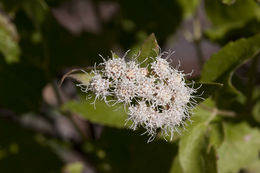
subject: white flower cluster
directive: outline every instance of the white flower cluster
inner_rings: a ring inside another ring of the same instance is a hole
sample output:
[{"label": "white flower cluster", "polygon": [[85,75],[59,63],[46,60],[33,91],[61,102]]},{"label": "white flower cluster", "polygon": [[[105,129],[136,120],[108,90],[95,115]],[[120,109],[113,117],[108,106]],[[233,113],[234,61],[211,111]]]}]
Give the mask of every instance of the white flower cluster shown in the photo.
[{"label": "white flower cluster", "polygon": [[[172,54],[169,52],[164,52],[154,58],[154,60],[149,67],[141,67],[141,65],[134,60],[126,61],[125,58],[112,57],[112,59],[104,60],[104,62],[99,65],[103,66],[102,70],[93,70],[94,75],[86,91],[91,91],[95,93],[97,99],[103,99],[108,104],[112,101],[107,98],[114,98],[114,104],[119,103],[123,103],[129,116],[128,120],[132,121],[130,128],[135,129],[140,126],[144,127],[150,137],[148,141],[149,142],[154,139],[158,130],[161,130],[164,136],[168,136],[172,139],[174,131],[178,131],[178,127],[184,125],[184,120],[189,119],[189,111],[195,103],[194,94],[197,90],[192,87],[188,87],[184,80],[185,74],[171,67],[167,59]],[[166,54],[167,58],[163,58]]]}]

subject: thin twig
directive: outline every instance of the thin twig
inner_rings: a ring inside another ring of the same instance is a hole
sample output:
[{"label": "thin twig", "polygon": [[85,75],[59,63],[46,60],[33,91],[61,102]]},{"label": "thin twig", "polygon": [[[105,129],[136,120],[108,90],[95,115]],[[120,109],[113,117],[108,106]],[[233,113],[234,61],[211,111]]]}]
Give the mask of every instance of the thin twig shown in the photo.
[{"label": "thin twig", "polygon": [[260,57],[260,53],[258,54],[252,59],[249,71],[248,72],[248,77],[247,90],[246,94],[247,98],[246,109],[249,111],[251,111],[254,104],[253,103],[253,92],[254,86],[256,82],[256,76],[258,64]]}]

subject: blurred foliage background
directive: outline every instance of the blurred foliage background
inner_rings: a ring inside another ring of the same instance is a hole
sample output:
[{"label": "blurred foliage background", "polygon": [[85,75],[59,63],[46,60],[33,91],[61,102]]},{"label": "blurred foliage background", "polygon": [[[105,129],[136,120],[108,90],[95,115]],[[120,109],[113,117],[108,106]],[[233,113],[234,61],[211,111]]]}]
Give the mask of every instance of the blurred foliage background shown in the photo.
[{"label": "blurred foliage background", "polygon": [[[23,173],[52,173],[59,172],[68,173],[125,172],[201,173],[260,173],[260,167],[260,0],[166,0],[162,1],[150,0],[42,0],[0,0],[0,173]],[[128,48],[133,52],[138,51],[143,42],[153,32],[162,50],[172,49],[176,52],[172,58],[172,65],[176,67],[179,59],[182,64],[181,68],[187,73],[194,69],[193,76],[189,79],[201,82],[224,84],[222,88],[213,90],[205,84],[204,91],[212,90],[212,96],[197,106],[191,118],[193,123],[187,122],[186,130],[180,128],[181,134],[176,134],[173,141],[167,142],[159,135],[152,143],[146,144],[147,136],[140,136],[142,129],[133,132],[123,125],[126,115],[123,109],[108,108],[103,102],[97,102],[96,110],[74,84],[72,80],[66,79],[61,87],[58,86],[62,76],[71,69],[92,66],[102,60],[98,55],[109,56],[111,49],[121,56]]]}]

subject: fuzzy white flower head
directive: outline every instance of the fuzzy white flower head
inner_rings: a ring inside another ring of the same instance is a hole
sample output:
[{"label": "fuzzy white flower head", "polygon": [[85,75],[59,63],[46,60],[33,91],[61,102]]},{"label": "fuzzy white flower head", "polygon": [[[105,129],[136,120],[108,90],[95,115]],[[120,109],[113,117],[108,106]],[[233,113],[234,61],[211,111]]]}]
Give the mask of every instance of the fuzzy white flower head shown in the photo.
[{"label": "fuzzy white flower head", "polygon": [[155,86],[154,101],[156,105],[164,105],[162,106],[169,104],[170,104],[171,101],[174,96],[173,94],[174,92],[169,86],[161,82],[159,83]]},{"label": "fuzzy white flower head", "polygon": [[[165,52],[158,55],[150,65],[150,68],[146,67],[146,68],[140,66],[133,58],[127,62],[124,59],[126,55],[122,58],[112,56],[112,59],[106,60],[102,63],[103,69],[99,71],[95,69],[94,76],[89,85],[88,89],[96,94],[96,98],[100,98],[106,101],[106,97],[109,96],[115,97],[116,103],[122,103],[129,108],[126,111],[130,117],[126,120],[132,122],[131,127],[134,131],[137,127],[141,126],[145,128],[148,135],[150,135],[148,142],[154,139],[159,129],[165,137],[168,136],[172,139],[174,132],[178,131],[178,127],[182,126],[185,124],[184,120],[188,119],[190,115],[189,110],[193,108],[195,103],[190,101],[195,97],[196,89],[188,87],[185,81],[185,75],[183,72],[173,68],[167,60],[172,53],[173,52]],[[167,55],[166,59],[163,58],[164,55]]]},{"label": "fuzzy white flower head", "polygon": [[91,82],[90,80],[89,90],[93,91],[96,95],[97,99],[98,98],[102,97],[101,98],[105,99],[105,97],[109,95],[109,87],[110,83],[109,80],[105,79],[104,80],[100,74],[96,74],[91,80]]},{"label": "fuzzy white flower head", "polygon": [[138,75],[140,75],[139,73],[139,69],[138,64],[134,61],[130,61],[128,62],[127,63],[127,67],[125,71],[125,77],[128,79],[134,81],[132,80],[136,80]]},{"label": "fuzzy white flower head", "polygon": [[115,94],[118,100],[118,102],[122,102],[129,105],[130,104],[132,99],[136,96],[136,92],[135,89],[136,89],[135,85],[133,81],[128,81],[130,80],[126,78],[122,78],[120,82],[118,82],[117,86],[115,88]]},{"label": "fuzzy white flower head", "polygon": [[153,99],[154,95],[155,87],[154,88],[155,84],[155,80],[154,78],[144,77],[143,78],[139,78],[137,81],[136,85],[137,91],[137,95],[142,98],[143,98],[148,101],[152,99]]},{"label": "fuzzy white flower head", "polygon": [[126,63],[124,59],[122,58],[113,58],[108,60],[103,63],[105,67],[104,70],[104,75],[113,80],[116,80],[120,78],[120,76],[124,75],[124,74],[126,71]]},{"label": "fuzzy white flower head", "polygon": [[[164,79],[168,78],[171,74],[173,70],[170,66],[169,62],[166,60],[174,53],[172,52],[165,52],[156,57],[154,62],[152,63],[151,64],[151,68],[154,73],[159,76],[160,79]],[[169,55],[164,59],[161,57],[165,54]]]}]

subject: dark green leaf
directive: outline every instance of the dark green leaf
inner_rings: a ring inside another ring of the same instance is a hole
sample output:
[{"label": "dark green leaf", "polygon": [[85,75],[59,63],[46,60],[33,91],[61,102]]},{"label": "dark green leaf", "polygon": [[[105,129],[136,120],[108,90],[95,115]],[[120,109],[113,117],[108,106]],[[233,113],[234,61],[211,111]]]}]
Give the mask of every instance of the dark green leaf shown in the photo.
[{"label": "dark green leaf", "polygon": [[203,68],[202,73],[201,80],[204,81],[208,81],[210,82],[217,81],[222,77],[225,75],[229,75],[239,66],[247,61],[252,58],[260,52],[260,34],[256,35],[247,39],[241,39],[237,41],[228,44],[218,52],[212,55],[210,59],[206,62]]},{"label": "dark green leaf", "polygon": [[250,37],[259,33],[260,27],[260,23],[259,19],[253,19],[243,23],[229,25],[229,24],[224,25],[220,27],[216,28],[209,29],[205,31],[205,36],[211,40],[212,41],[219,43],[219,44],[224,45],[230,41],[240,39],[238,38],[245,37]]},{"label": "dark green leaf", "polygon": [[159,53],[160,49],[154,34],[151,34],[144,42],[141,47],[140,52],[140,54],[137,59],[138,61],[138,62],[142,63],[141,66],[141,67],[145,67],[150,64],[153,60],[152,58],[156,57]]},{"label": "dark green leaf", "polygon": [[231,3],[235,3],[231,5],[222,4],[220,0],[205,0],[205,7],[207,15],[211,22],[213,26],[205,32],[206,36],[211,40],[217,42],[221,44],[225,44],[230,41],[245,37],[249,37],[259,32],[260,24],[259,25],[260,13],[260,8],[254,0],[248,0],[246,1],[242,0],[238,0],[234,2],[236,0],[222,0],[222,2]]},{"label": "dark green leaf", "polygon": [[195,98],[195,101],[196,99],[197,103],[199,103],[203,101],[203,99],[207,99],[209,97],[216,91],[224,85],[220,83],[208,82],[197,82],[194,84],[194,88],[199,88],[196,93],[195,95],[200,95],[201,98]]},{"label": "dark green leaf", "polygon": [[245,22],[254,18],[258,18],[260,17],[259,10],[260,8],[254,0],[237,0],[234,4],[229,6],[224,4],[219,0],[206,0],[205,3],[205,7],[206,13],[209,19],[215,28],[216,27],[221,27],[221,26],[229,24],[230,25],[237,24]]},{"label": "dark green leaf", "polygon": [[[203,68],[202,72],[201,81],[212,81],[224,83],[224,87],[221,88],[215,98],[217,100],[217,104],[219,108],[230,109],[236,107],[236,109],[241,107],[237,107],[238,104],[243,104],[246,99],[244,95],[237,89],[235,87],[232,83],[232,76],[235,70],[242,65],[257,55],[260,51],[260,34],[256,35],[247,39],[242,39],[232,42],[228,44],[218,52],[212,55],[210,59],[206,62]],[[224,100],[223,98],[229,98]]]}]

